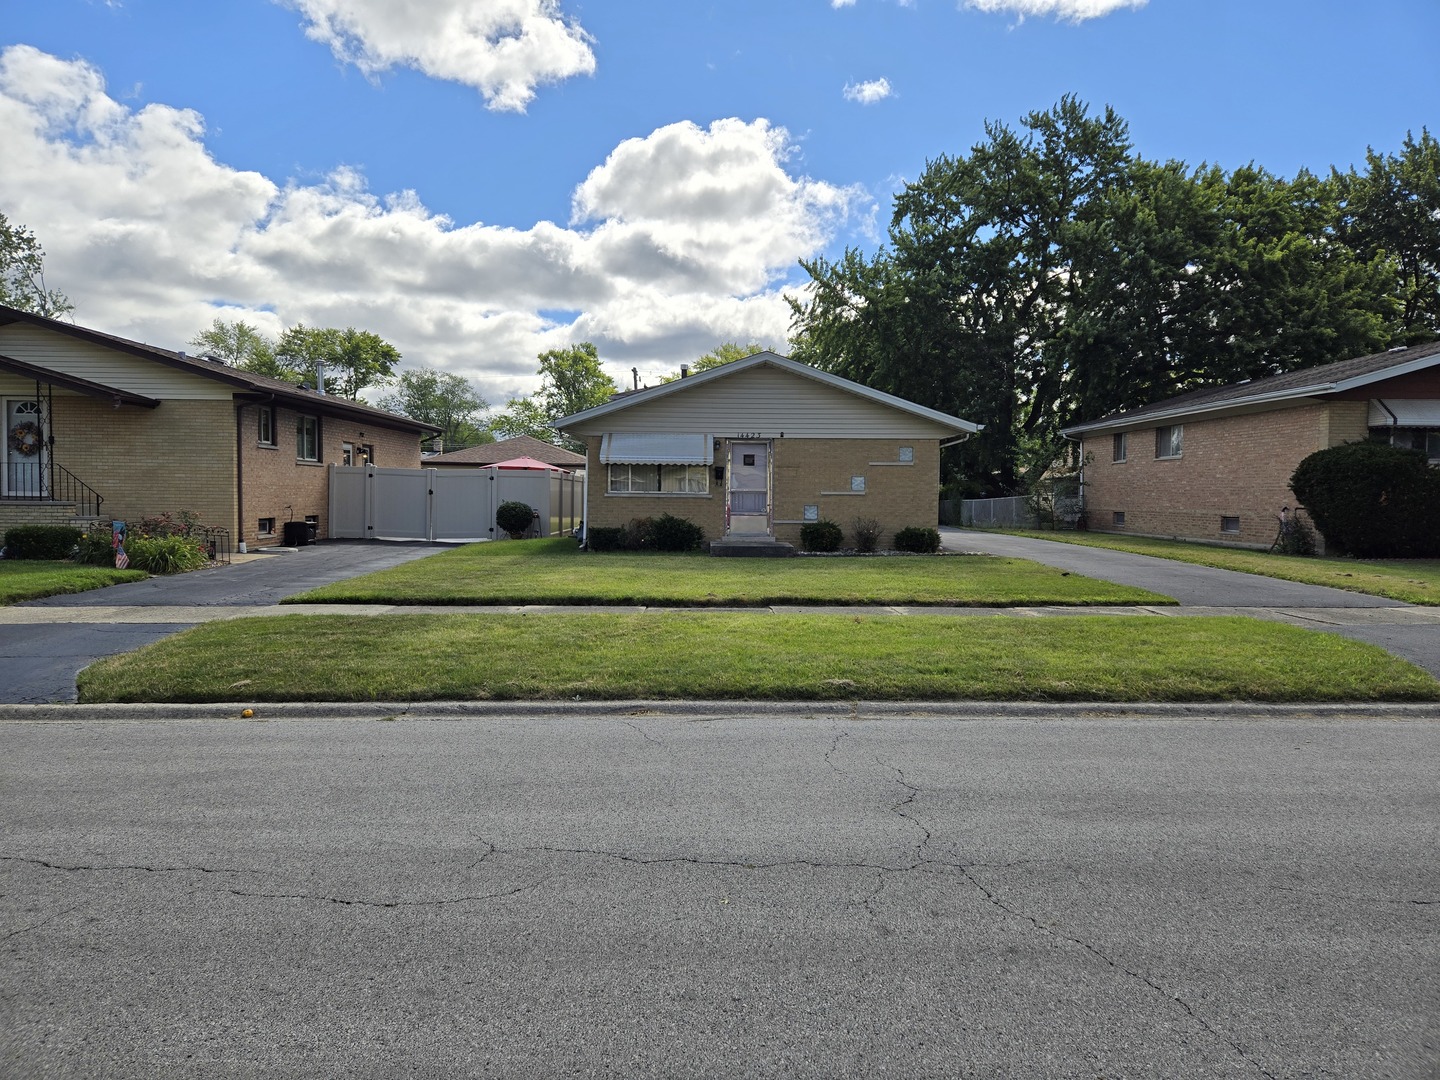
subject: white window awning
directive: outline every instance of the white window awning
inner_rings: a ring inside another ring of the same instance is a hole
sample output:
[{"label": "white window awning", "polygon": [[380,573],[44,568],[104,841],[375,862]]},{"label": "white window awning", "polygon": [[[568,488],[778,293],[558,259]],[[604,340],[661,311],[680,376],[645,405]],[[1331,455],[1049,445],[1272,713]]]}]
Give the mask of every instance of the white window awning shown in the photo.
[{"label": "white window awning", "polygon": [[1368,423],[1369,427],[1440,427],[1440,399],[1394,399],[1371,399],[1369,404]]},{"label": "white window awning", "polygon": [[667,433],[607,433],[602,436],[599,461],[603,464],[666,464],[707,465],[713,462],[713,440],[711,435]]}]

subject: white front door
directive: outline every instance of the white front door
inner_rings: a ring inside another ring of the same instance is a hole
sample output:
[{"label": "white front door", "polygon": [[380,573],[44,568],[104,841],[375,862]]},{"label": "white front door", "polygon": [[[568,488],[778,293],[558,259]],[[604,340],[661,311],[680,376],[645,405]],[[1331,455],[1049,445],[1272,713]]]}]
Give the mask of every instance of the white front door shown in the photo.
[{"label": "white front door", "polygon": [[0,474],[0,497],[42,497],[44,479],[43,464],[47,456],[40,406],[35,400],[7,399],[4,403],[4,443],[0,450]]},{"label": "white front door", "polygon": [[732,442],[730,446],[730,457],[728,471],[728,535],[770,535],[770,445],[763,442]]}]

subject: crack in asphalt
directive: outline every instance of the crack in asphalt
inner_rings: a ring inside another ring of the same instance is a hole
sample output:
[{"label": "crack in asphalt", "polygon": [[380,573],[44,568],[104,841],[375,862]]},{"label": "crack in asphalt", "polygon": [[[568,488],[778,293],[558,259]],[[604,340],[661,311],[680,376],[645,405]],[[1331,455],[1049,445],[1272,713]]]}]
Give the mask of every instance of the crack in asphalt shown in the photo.
[{"label": "crack in asphalt", "polygon": [[637,724],[631,721],[622,719],[617,721],[624,726],[629,727],[642,737],[647,742],[657,746],[661,746],[665,745],[663,741],[656,739]]},{"label": "crack in asphalt", "polygon": [[250,869],[216,868],[197,866],[153,866],[124,864],[112,865],[65,865],[37,858],[5,855],[0,855],[0,861],[11,861],[40,866],[51,869],[69,872],[89,871],[94,872],[129,871],[155,873],[247,874],[258,872]]},{"label": "crack in asphalt", "polygon": [[1376,904],[1410,906],[1431,906],[1440,905],[1440,899],[1422,899],[1369,896],[1362,896],[1274,884],[1267,886],[1271,891],[1295,893],[1311,897],[1341,900],[1365,904]]},{"label": "crack in asphalt", "polygon": [[86,906],[85,904],[78,904],[59,912],[55,912],[36,923],[11,931],[0,938],[0,943],[7,942],[20,935],[34,931],[54,920]]},{"label": "crack in asphalt", "polygon": [[387,909],[437,907],[507,898],[538,887],[532,884],[494,893],[430,900],[400,901],[380,901],[298,893],[268,893],[248,892],[234,889],[228,890],[232,895],[247,899],[269,899],[296,900],[329,904]]}]

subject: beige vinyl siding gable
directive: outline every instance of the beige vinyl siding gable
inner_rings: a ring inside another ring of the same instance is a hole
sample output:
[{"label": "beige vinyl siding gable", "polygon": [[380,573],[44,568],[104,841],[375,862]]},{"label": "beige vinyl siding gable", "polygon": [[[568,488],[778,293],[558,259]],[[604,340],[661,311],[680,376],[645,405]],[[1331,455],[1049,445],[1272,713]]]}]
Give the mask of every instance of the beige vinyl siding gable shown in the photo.
[{"label": "beige vinyl siding gable", "polygon": [[[18,323],[0,327],[0,355],[65,374],[156,399],[221,400],[230,398],[235,391],[228,385],[122,352],[28,324]],[[35,381],[0,373],[1,384],[9,395],[11,386],[21,386],[20,393],[33,393]]]},{"label": "beige vinyl siding gable", "polygon": [[785,438],[934,439],[952,437],[953,430],[929,420],[800,375],[762,364],[739,372],[622,409],[569,429],[577,434],[664,432],[711,434],[722,438],[750,432],[765,439],[783,434]]}]

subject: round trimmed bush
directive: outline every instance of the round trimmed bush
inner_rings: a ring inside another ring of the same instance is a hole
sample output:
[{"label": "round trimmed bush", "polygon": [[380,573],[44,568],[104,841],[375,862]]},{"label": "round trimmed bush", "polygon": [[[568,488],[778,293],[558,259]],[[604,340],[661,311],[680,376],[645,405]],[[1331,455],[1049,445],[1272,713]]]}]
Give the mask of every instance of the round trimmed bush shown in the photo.
[{"label": "round trimmed bush", "polygon": [[1332,447],[1312,454],[1302,460],[1291,477],[1291,488],[1328,544],[1337,551],[1363,558],[1408,558],[1440,556],[1440,472],[1429,466],[1424,452],[1377,443],[1361,442]]},{"label": "round trimmed bush", "polygon": [[516,501],[501,503],[496,511],[496,525],[503,530],[513,539],[521,539],[530,528],[535,515],[533,510],[527,503]]},{"label": "round trimmed bush", "polygon": [[843,531],[839,525],[831,521],[823,520],[802,524],[800,532],[801,545],[804,550],[812,552],[834,552],[840,550],[843,539]]},{"label": "round trimmed bush", "polygon": [[941,537],[937,529],[909,526],[898,531],[895,537],[894,545],[897,550],[915,553],[932,554],[939,550]]}]

